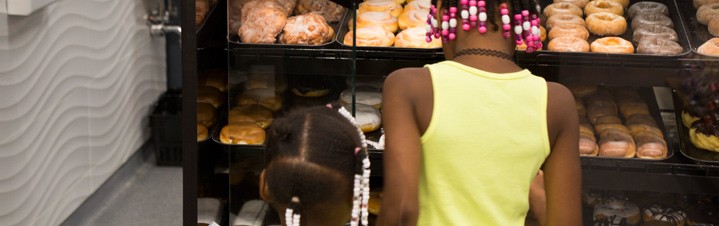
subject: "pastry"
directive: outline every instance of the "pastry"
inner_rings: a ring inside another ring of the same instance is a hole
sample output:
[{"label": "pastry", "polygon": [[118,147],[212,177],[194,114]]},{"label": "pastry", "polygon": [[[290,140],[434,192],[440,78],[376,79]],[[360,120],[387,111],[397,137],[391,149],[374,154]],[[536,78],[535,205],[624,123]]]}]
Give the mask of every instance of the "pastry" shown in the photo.
[{"label": "pastry", "polygon": [[245,122],[243,123],[236,123],[227,125],[222,128],[220,136],[220,141],[225,144],[237,144],[258,145],[263,144],[266,138],[266,134],[264,130],[259,126],[255,123]]},{"label": "pastry", "polygon": [[281,32],[285,25],[287,20],[287,14],[282,6],[275,1],[254,1],[244,5],[241,23],[238,33],[243,43],[261,43],[268,44],[275,43],[277,35]]},{"label": "pastry", "polygon": [[200,86],[202,87],[198,87],[197,94],[197,103],[206,103],[210,104],[216,109],[223,105],[225,100],[224,96],[221,91],[216,88],[208,86]]},{"label": "pastry", "polygon": [[340,5],[337,4],[329,0],[299,0],[294,12],[298,15],[314,12],[318,13],[324,17],[326,21],[331,23],[340,21],[346,9]]},{"label": "pastry", "polygon": [[[391,32],[381,27],[366,27],[362,28],[357,28],[357,35],[356,46],[383,46],[385,47],[392,46],[394,42],[395,35]],[[351,31],[345,35],[343,43],[348,46],[353,46],[353,32]]]},{"label": "pastry", "polygon": [[599,156],[608,157],[631,158],[635,157],[636,151],[636,147],[635,142],[630,134],[628,133],[626,128],[621,129],[623,126],[616,124],[603,124],[606,125],[611,125],[612,128],[606,128],[602,130],[598,144],[600,148],[599,152]]},{"label": "pastry", "polygon": [[258,104],[266,107],[273,111],[277,111],[281,109],[283,104],[282,98],[276,93],[274,89],[270,88],[263,89],[249,89],[237,96],[234,104],[241,105],[245,105]]},{"label": "pastry", "polygon": [[607,0],[595,0],[590,2],[585,6],[584,10],[584,14],[588,16],[592,14],[597,13],[603,12],[610,13],[620,16],[624,16],[624,7],[619,3],[613,1]]},{"label": "pastry", "polygon": [[399,16],[398,21],[399,29],[404,30],[409,28],[418,27],[424,29],[427,24],[426,20],[427,20],[428,11],[424,10],[406,10]]},{"label": "pastry", "polygon": [[684,48],[680,46],[677,42],[657,37],[649,37],[641,40],[637,47],[637,53],[643,54],[660,55],[676,55],[681,54],[684,50]]},{"label": "pastry", "polygon": [[619,110],[622,115],[625,119],[629,119],[632,115],[639,114],[649,115],[649,110],[648,106],[644,103],[640,102],[634,102],[632,103],[620,103],[619,106]]},{"label": "pastry", "polygon": [[[377,12],[371,11],[367,12],[361,13],[357,15],[357,29],[361,28],[370,27],[376,26],[381,27],[390,32],[395,33],[399,27],[397,18],[392,16],[386,12]],[[348,25],[350,32],[353,28],[353,23],[349,23]]]},{"label": "pastry", "polygon": [[202,124],[198,123],[197,126],[197,142],[200,142],[206,140],[208,137],[208,130],[206,126]]},{"label": "pastry", "polygon": [[216,110],[211,104],[207,103],[197,103],[197,123],[203,125],[207,127],[212,127],[216,121],[217,119],[217,115]]},{"label": "pastry", "polygon": [[550,17],[554,15],[565,14],[570,14],[582,17],[583,15],[582,9],[578,6],[574,4],[566,2],[556,2],[554,3],[549,5],[545,7],[543,12],[546,17]]},{"label": "pastry", "polygon": [[308,13],[302,15],[290,17],[287,22],[279,39],[280,43],[287,44],[316,45],[325,44],[333,39],[335,32],[321,15],[316,13]]},{"label": "pastry", "polygon": [[228,116],[228,124],[242,123],[246,122],[255,123],[259,126],[264,129],[268,128],[273,122],[273,111],[261,105],[252,104],[250,105],[244,105],[236,107],[229,111]]},{"label": "pastry", "polygon": [[[380,111],[376,108],[372,106],[358,103],[359,104],[355,104],[356,108],[355,115],[356,121],[362,132],[366,133],[375,131],[379,129],[381,124],[381,116]],[[351,106],[347,106],[348,111],[352,111]]]},{"label": "pastry", "polygon": [[710,21],[708,24],[708,30],[710,34],[716,37],[719,37],[719,17],[717,17],[715,18],[710,20]]},{"label": "pastry", "polygon": [[[431,7],[431,1],[424,0],[426,1],[412,1],[406,4],[404,7],[403,13],[409,11],[414,10],[418,10],[423,11],[427,13],[429,13],[429,11]],[[426,14],[424,17],[426,18]]]},{"label": "pastry", "polygon": [[622,16],[610,13],[604,12],[599,12],[587,16],[586,21],[588,31],[592,33],[600,36],[611,35],[616,36],[621,35],[625,32],[627,28],[627,24],[626,19]]},{"label": "pastry", "polygon": [[[589,33],[585,26],[583,26],[576,24],[560,24],[553,26],[548,35],[550,41],[558,37],[576,37],[585,40],[587,40],[589,36]],[[588,48],[588,43],[587,46]]]},{"label": "pastry", "polygon": [[277,1],[282,7],[285,11],[286,15],[291,15],[295,8],[297,4],[298,0],[275,0],[273,1]]},{"label": "pastry", "polygon": [[594,207],[593,219],[595,223],[605,221],[612,222],[608,225],[623,225],[622,222],[623,222],[627,225],[636,225],[640,222],[641,218],[639,207],[634,204],[624,200],[612,199],[599,204]]},{"label": "pastry", "polygon": [[698,8],[697,9],[706,4],[719,3],[719,0],[693,0],[693,4],[694,8]]},{"label": "pastry", "polygon": [[585,8],[585,7],[589,2],[589,0],[555,0],[552,2],[556,3],[561,2],[565,2],[573,4],[577,6],[581,9]]},{"label": "pastry", "polygon": [[425,28],[421,27],[413,27],[402,31],[396,35],[394,43],[394,47],[417,48],[441,48],[442,44],[440,39],[432,39],[432,41],[428,43],[426,40],[426,32]]},{"label": "pastry", "polygon": [[196,12],[195,16],[196,16],[195,21],[196,23],[195,22],[196,27],[199,27],[202,23],[207,15],[209,11],[209,4],[208,0],[195,0],[195,4]]},{"label": "pastry", "polygon": [[710,21],[711,19],[719,17],[719,3],[710,3],[712,4],[707,4],[703,5],[697,9],[696,17],[698,22],[702,24],[707,25]]},{"label": "pastry", "polygon": [[621,120],[618,116],[614,115],[603,115],[599,117],[598,116],[594,123],[595,127],[596,125],[605,124],[622,124],[622,122]]},{"label": "pastry", "polygon": [[712,38],[705,43],[701,45],[701,46],[697,48],[697,52],[704,55],[710,56],[719,57],[719,38]]},{"label": "pastry", "polygon": [[676,42],[678,41],[678,36],[675,30],[671,28],[663,26],[654,25],[652,26],[647,26],[641,27],[633,31],[633,41],[640,42],[643,38],[648,37],[654,37],[663,39]]},{"label": "pastry", "polygon": [[601,38],[596,40],[590,44],[591,52],[609,53],[622,54],[630,54],[634,52],[634,47],[631,42],[618,37],[607,37]]},{"label": "pastry", "polygon": [[699,119],[697,116],[693,115],[687,111],[685,110],[683,110],[681,114],[682,119],[682,123],[686,128],[690,128],[693,123],[699,120]]},{"label": "pastry", "polygon": [[672,21],[669,17],[661,14],[639,14],[633,18],[631,24],[632,30],[635,30],[641,27],[650,26],[663,26],[671,28],[675,27]]},{"label": "pastry", "polygon": [[637,158],[646,159],[662,159],[667,157],[667,143],[662,137],[656,136],[654,132],[643,131],[631,133],[636,145],[637,150],[636,152]]},{"label": "pastry", "polygon": [[587,115],[590,122],[594,124],[598,118],[605,115],[609,115],[616,116],[617,114],[617,108],[616,103],[610,100],[604,99],[605,98],[589,97],[587,103]]},{"label": "pastry", "polygon": [[655,204],[644,209],[642,214],[643,218],[644,225],[668,225],[681,226],[685,225],[687,215],[684,211],[670,207],[666,207]]},{"label": "pastry", "polygon": [[550,30],[551,31],[554,25],[557,24],[575,24],[581,26],[586,26],[585,21],[582,17],[576,15],[570,14],[557,14],[559,15],[554,15],[548,18],[546,22],[546,28]]},{"label": "pastry", "polygon": [[306,78],[302,78],[297,80],[291,90],[294,95],[302,97],[321,97],[327,95],[330,91],[331,86],[329,82],[321,79]]},{"label": "pastry", "polygon": [[630,6],[627,11],[627,15],[629,18],[633,18],[637,15],[642,14],[660,14],[668,16],[669,15],[669,11],[667,6],[661,3],[649,1],[641,1],[643,2],[638,2]]},{"label": "pastry", "polygon": [[663,139],[664,138],[663,133],[658,127],[648,124],[627,124],[626,126],[629,130],[631,135],[635,136],[636,135],[642,133],[647,133],[652,134],[652,135]]},{"label": "pastry", "polygon": [[551,40],[548,45],[548,50],[560,52],[590,52],[590,47],[589,43],[585,40],[577,37],[571,36],[566,36],[564,37],[557,37]]},{"label": "pastry", "polygon": [[626,118],[626,124],[629,126],[638,124],[643,125],[641,124],[655,127],[659,127],[656,121],[653,116],[646,114],[635,114]]},{"label": "pastry", "polygon": [[385,12],[395,18],[399,17],[403,10],[402,6],[393,0],[371,0],[369,1],[365,1],[359,4],[358,10],[360,15],[369,12]]},{"label": "pastry", "polygon": [[716,126],[711,123],[707,123],[703,120],[699,120],[693,123],[689,131],[689,137],[691,142],[698,148],[706,150],[715,152],[719,152],[719,130]]},{"label": "pastry", "polygon": [[579,137],[579,151],[581,156],[595,156],[598,154],[599,150],[593,130],[588,123],[581,123],[579,129],[580,132]]},{"label": "pastry", "polygon": [[[375,108],[380,109],[382,104],[382,93],[375,90],[369,89],[359,89],[355,88],[355,103],[360,104],[371,106]],[[340,95],[340,100],[343,105],[348,105],[352,103],[352,89],[345,89]]]}]

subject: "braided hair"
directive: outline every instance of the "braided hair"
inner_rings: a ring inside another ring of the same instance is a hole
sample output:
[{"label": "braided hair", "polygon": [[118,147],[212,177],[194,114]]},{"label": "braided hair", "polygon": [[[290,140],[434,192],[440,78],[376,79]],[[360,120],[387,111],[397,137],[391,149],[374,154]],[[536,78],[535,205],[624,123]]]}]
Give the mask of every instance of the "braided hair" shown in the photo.
[{"label": "braided hair", "polygon": [[357,185],[357,177],[363,173],[363,161],[368,161],[366,151],[363,147],[362,134],[358,134],[358,129],[346,118],[335,110],[323,106],[297,110],[275,121],[268,131],[268,141],[264,156],[265,160],[265,177],[269,192],[275,202],[289,204],[285,213],[286,225],[300,225],[300,216],[302,212],[336,203],[340,200],[346,200],[348,204],[353,201],[353,222],[359,222],[360,218],[355,219],[354,212],[359,212],[359,203],[354,203],[358,198],[357,190],[362,190]]}]

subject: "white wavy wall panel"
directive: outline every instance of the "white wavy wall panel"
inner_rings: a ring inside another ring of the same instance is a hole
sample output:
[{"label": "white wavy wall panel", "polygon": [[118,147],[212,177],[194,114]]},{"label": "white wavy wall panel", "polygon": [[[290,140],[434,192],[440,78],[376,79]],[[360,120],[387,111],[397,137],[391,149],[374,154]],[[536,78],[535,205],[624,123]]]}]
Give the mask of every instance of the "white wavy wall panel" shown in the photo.
[{"label": "white wavy wall panel", "polygon": [[0,225],[58,225],[123,164],[150,137],[148,116],[152,105],[165,88],[164,39],[151,39],[142,17],[145,11],[141,0],[61,0],[26,17],[0,15]]}]

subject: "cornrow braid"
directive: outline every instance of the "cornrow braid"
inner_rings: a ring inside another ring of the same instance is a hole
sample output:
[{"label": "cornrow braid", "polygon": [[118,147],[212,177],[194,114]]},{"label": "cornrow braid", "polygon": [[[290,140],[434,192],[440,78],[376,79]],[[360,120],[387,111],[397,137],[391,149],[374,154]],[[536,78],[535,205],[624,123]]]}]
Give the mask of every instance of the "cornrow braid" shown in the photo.
[{"label": "cornrow braid", "polygon": [[486,11],[488,20],[487,18],[487,21],[493,26],[493,30],[496,31],[500,28],[495,20],[495,11],[496,13],[495,4],[495,0],[487,0],[486,2],[486,6],[487,10]]}]

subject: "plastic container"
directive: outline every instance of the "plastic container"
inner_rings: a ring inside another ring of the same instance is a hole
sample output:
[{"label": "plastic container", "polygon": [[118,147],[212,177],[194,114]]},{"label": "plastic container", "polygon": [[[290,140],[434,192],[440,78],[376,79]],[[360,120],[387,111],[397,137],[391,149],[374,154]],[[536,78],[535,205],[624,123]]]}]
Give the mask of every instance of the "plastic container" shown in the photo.
[{"label": "plastic container", "polygon": [[182,113],[181,109],[182,103],[182,97],[179,91],[168,91],[161,96],[150,117],[150,121],[152,137],[154,144],[156,160],[156,164],[160,166],[182,166]]}]

